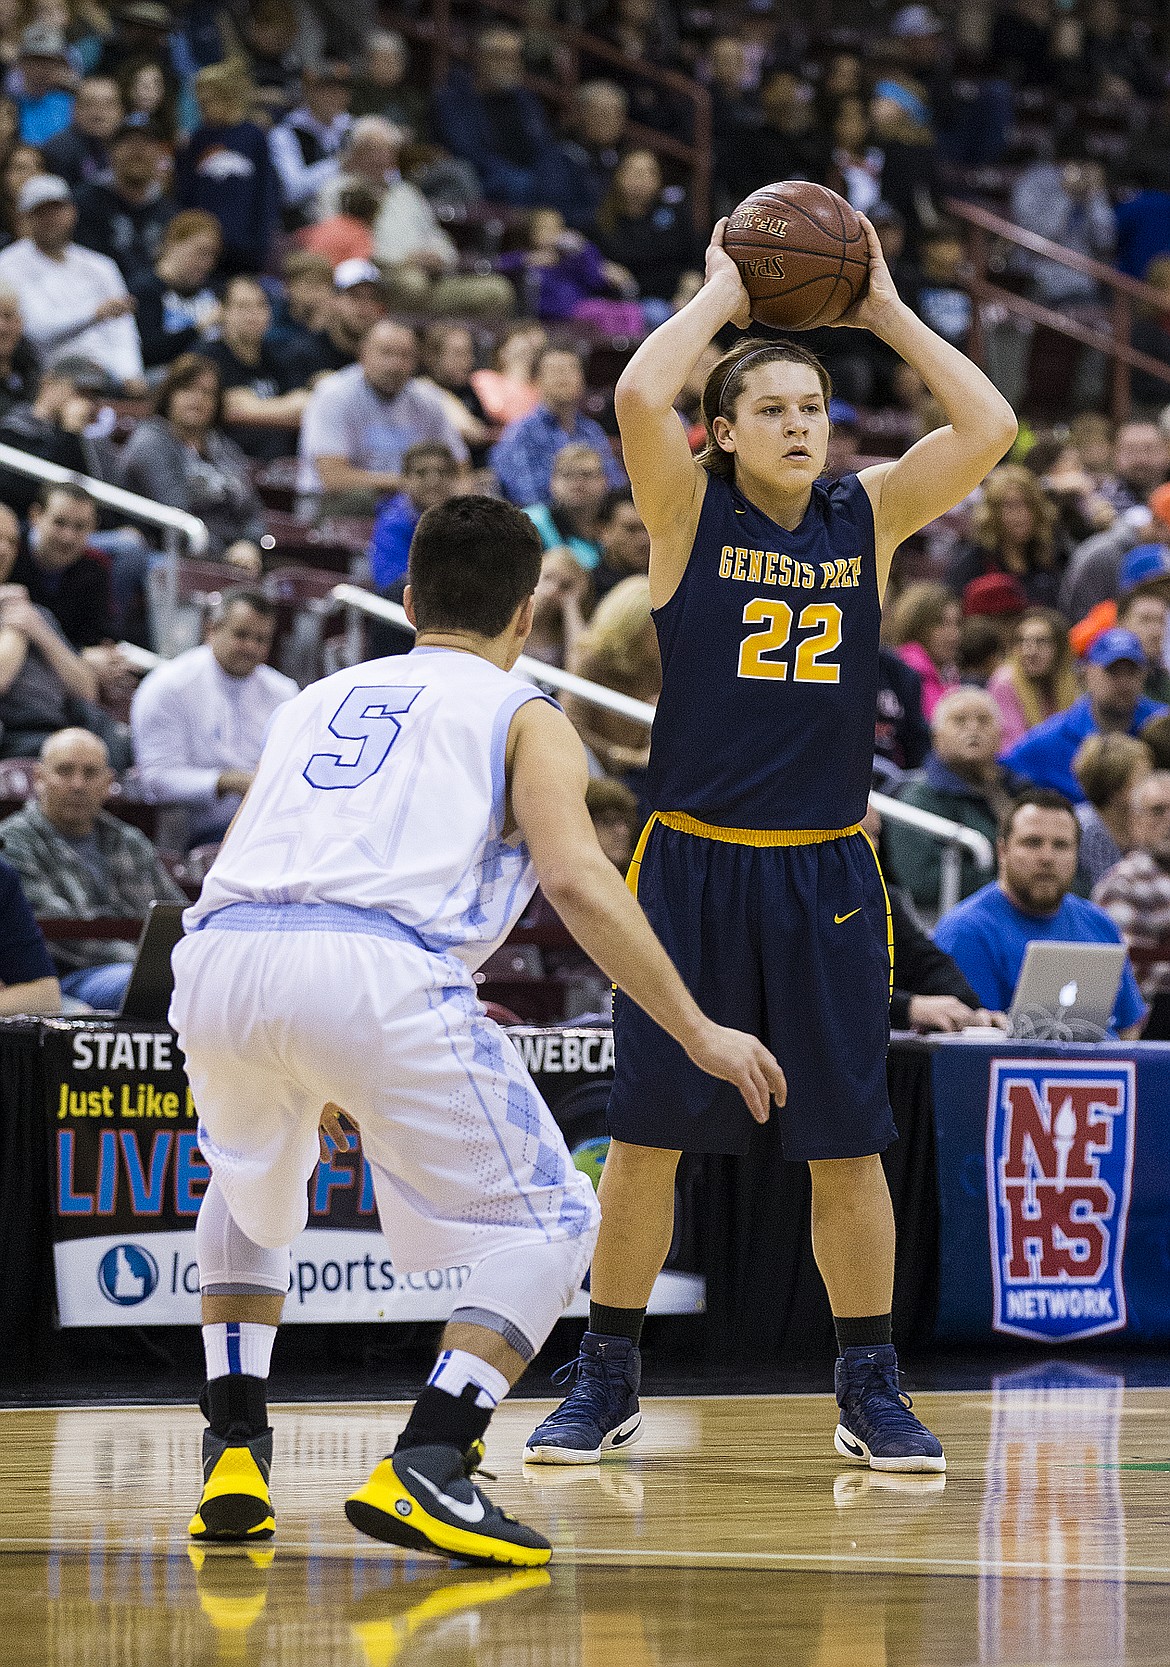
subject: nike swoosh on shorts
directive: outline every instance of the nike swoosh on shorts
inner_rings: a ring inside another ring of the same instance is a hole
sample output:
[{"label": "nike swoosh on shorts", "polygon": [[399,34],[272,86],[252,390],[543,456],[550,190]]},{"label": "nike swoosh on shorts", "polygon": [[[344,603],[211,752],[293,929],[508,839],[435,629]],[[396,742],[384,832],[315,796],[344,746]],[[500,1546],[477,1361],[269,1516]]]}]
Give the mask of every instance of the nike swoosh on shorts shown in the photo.
[{"label": "nike swoosh on shorts", "polygon": [[859,907],[844,915],[835,914],[834,919],[834,924],[841,924],[845,922],[861,911]]},{"label": "nike swoosh on shorts", "polygon": [[476,1523],[482,1520],[485,1514],[485,1509],[481,1500],[476,1496],[469,1504],[456,1500],[442,1491],[436,1484],[413,1468],[408,1466],[408,1474],[430,1492],[447,1510],[466,1523]]}]

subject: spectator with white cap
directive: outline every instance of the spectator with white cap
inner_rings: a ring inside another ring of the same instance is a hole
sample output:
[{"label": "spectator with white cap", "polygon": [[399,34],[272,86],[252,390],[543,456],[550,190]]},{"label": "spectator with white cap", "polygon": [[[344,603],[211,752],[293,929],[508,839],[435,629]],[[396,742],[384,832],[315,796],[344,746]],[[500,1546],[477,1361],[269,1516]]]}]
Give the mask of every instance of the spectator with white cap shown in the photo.
[{"label": "spectator with white cap", "polygon": [[371,261],[353,257],[338,264],[333,273],[333,294],[321,328],[314,331],[301,330],[302,341],[294,344],[302,379],[307,382],[324,373],[343,369],[355,363],[367,333],[374,325],[387,317],[388,307],[380,271]]},{"label": "spectator with white cap", "polygon": [[134,316],[134,304],[116,264],[106,256],[72,242],[77,215],[67,183],[54,175],[38,175],[24,183],[17,203],[27,234],[0,252],[0,280],[18,295],[27,336],[47,360],[66,350],[99,364],[124,390],[138,392],[143,386],[143,359]]}]

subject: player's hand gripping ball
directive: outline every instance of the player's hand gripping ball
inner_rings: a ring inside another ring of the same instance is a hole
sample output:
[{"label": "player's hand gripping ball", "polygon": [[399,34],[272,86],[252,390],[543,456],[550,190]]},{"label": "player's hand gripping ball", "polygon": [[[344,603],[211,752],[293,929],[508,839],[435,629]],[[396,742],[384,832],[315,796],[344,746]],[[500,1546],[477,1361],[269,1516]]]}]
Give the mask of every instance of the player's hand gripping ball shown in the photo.
[{"label": "player's hand gripping ball", "polygon": [[751,302],[752,317],[760,323],[784,330],[805,330],[835,324],[865,293],[870,271],[870,248],[864,225],[849,203],[827,187],[800,180],[767,185],[746,198],[727,219],[722,246],[735,262]]}]

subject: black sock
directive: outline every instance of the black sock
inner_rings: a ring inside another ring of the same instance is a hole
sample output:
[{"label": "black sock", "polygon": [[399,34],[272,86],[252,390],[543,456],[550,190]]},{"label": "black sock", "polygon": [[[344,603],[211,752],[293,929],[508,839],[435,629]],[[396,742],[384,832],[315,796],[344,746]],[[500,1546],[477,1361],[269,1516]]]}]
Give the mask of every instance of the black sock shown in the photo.
[{"label": "black sock", "polygon": [[646,1313],[646,1308],[624,1308],[607,1306],[591,1301],[588,1328],[591,1332],[613,1337],[626,1338],[637,1347],[639,1342]]},{"label": "black sock", "polygon": [[856,1318],[833,1317],[839,1351],[843,1354],[847,1348],[889,1345],[892,1340],[892,1315],[888,1314]]},{"label": "black sock", "polygon": [[267,1380],[244,1374],[231,1374],[208,1381],[200,1397],[200,1405],[214,1434],[221,1439],[246,1441],[265,1432],[268,1427],[266,1396]]},{"label": "black sock", "polygon": [[410,1448],[435,1445],[454,1447],[463,1454],[486,1433],[494,1408],[477,1406],[478,1386],[469,1382],[458,1397],[431,1385],[424,1387],[413,1408],[407,1425],[399,1437],[394,1452]]}]

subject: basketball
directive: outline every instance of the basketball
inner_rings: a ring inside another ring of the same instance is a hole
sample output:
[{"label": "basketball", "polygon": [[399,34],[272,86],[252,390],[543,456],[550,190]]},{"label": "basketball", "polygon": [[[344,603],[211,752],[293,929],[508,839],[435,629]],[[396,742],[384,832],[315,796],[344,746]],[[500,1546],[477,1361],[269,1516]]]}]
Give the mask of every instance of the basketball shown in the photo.
[{"label": "basketball", "polygon": [[836,322],[863,293],[868,277],[869,253],[865,232],[855,211],[847,201],[827,187],[804,181],[787,181],[763,187],[744,199],[729,217],[724,234],[724,248],[737,264],[752,303],[752,318],[763,324],[786,330],[806,330]]}]

